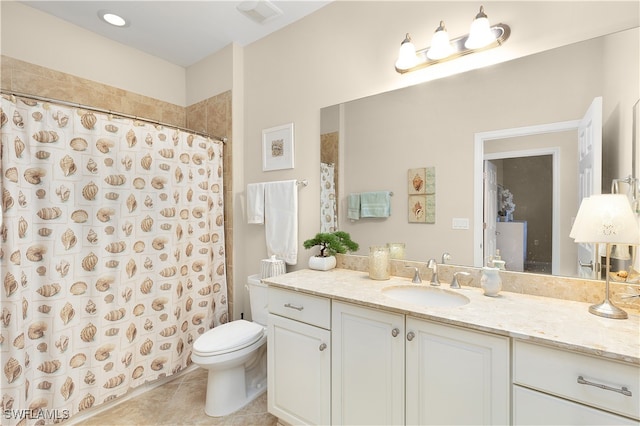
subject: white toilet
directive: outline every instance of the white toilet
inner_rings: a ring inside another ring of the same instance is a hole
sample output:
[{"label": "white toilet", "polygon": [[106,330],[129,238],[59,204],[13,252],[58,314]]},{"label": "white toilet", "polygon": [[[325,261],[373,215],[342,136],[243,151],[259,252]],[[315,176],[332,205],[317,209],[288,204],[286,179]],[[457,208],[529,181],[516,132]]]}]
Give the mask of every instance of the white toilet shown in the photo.
[{"label": "white toilet", "polygon": [[216,327],[206,332],[196,339],[193,346],[192,360],[197,365],[208,370],[208,381],[206,395],[205,414],[214,417],[225,416],[241,408],[266,391],[267,385],[266,345],[267,337],[266,325],[268,312],[267,305],[267,285],[260,282],[260,275],[252,275],[247,277],[252,317],[253,321],[237,320]]}]

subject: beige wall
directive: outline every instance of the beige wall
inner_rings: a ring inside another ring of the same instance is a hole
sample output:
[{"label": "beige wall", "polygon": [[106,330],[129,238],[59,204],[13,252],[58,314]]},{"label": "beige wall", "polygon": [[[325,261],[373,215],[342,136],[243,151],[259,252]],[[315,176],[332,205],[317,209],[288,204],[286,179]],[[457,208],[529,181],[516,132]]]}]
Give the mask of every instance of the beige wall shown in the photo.
[{"label": "beige wall", "polygon": [[[208,98],[212,91],[221,89],[212,79],[226,81],[224,89],[233,92],[233,194],[228,202],[234,205],[234,276],[238,283],[259,269],[259,261],[266,256],[264,230],[258,226],[246,224],[243,212],[245,183],[294,178],[309,179],[309,186],[300,190],[300,239],[298,268],[305,267],[309,253],[302,248],[302,241],[319,230],[319,160],[320,108],[476,67],[486,63],[495,63],[637,25],[639,8],[634,0],[621,4],[608,2],[485,2],[490,19],[511,24],[513,33],[507,44],[499,49],[401,77],[392,69],[399,44],[406,32],[410,31],[418,47],[425,47],[440,18],[444,18],[453,35],[464,34],[479,4],[472,2],[389,1],[385,2],[338,1],[270,36],[243,48],[234,45],[223,64],[206,60],[190,70],[174,66],[156,58],[91,34],[79,28],[20,4],[5,1],[1,4],[2,34],[2,53],[10,57],[184,107]],[[261,129],[289,122],[295,122],[296,169],[287,171],[261,172]],[[83,55],[62,55],[55,52],[63,47],[72,52],[83,52]],[[232,82],[227,80],[231,67]],[[238,304],[245,294],[238,294]]]},{"label": "beige wall", "polygon": [[0,5],[2,12],[2,47],[2,54],[28,62],[142,95],[186,107],[185,86],[185,69],[161,59],[112,41],[35,9],[13,1],[2,1]]},{"label": "beige wall", "polygon": [[611,179],[622,178],[632,175],[632,151],[631,146],[633,125],[632,118],[632,107],[640,98],[640,79],[637,72],[640,62],[640,49],[627,49],[623,48],[627,41],[632,40],[637,44],[640,40],[640,34],[637,30],[633,32],[621,32],[606,38],[603,48],[605,55],[603,59],[604,102],[603,109],[603,139],[610,147],[603,159],[603,167],[607,172],[603,173],[603,192],[610,192]]},{"label": "beige wall", "polygon": [[[409,31],[419,47],[425,47],[440,17],[447,19],[447,26],[453,34],[465,33],[478,3],[451,2],[344,2],[339,1],[284,29],[247,47],[245,51],[246,86],[245,145],[247,152],[244,163],[246,182],[299,178],[309,179],[310,185],[300,191],[300,241],[311,237],[319,228],[318,200],[319,196],[318,168],[319,160],[320,108],[412,84],[479,65],[474,61],[497,62],[608,33],[615,29],[638,26],[637,3],[626,3],[627,10],[612,19],[602,19],[603,15],[610,17],[618,5],[596,2],[575,3],[539,2],[497,2],[484,5],[490,18],[510,24],[513,30],[511,38],[504,46],[476,57],[470,57],[400,77],[393,69],[398,47],[405,33]],[[261,129],[291,121],[295,122],[296,170],[261,173],[259,146]],[[266,253],[262,228],[252,225],[246,227],[244,267],[245,274],[255,272]],[[466,212],[471,209],[470,200],[458,200],[444,196],[445,201]],[[300,248],[299,268],[305,267],[310,252]],[[469,181],[471,164],[466,162],[460,168]],[[431,28],[428,24],[428,17],[436,17]],[[543,10],[545,5],[555,7],[555,11]]]},{"label": "beige wall", "polygon": [[186,69],[186,105],[192,105],[210,97],[229,90],[233,87],[234,76],[233,75],[233,58],[235,51],[235,46],[231,44],[216,53],[211,55],[192,65]]}]

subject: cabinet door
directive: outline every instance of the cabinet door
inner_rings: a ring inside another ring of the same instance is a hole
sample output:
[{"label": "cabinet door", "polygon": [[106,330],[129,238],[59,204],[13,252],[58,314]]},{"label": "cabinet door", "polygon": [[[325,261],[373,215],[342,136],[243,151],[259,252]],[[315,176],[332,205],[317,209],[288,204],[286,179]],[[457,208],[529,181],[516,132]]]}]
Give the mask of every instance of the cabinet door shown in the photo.
[{"label": "cabinet door", "polygon": [[632,420],[573,402],[514,385],[514,408],[513,413],[514,425],[639,425],[637,421]]},{"label": "cabinet door", "polygon": [[509,340],[505,337],[476,332],[407,317],[406,371],[407,383],[407,424],[435,424],[440,425],[451,424],[484,425],[509,423],[510,392],[509,369]]},{"label": "cabinet door", "polygon": [[329,424],[331,408],[330,365],[331,359],[329,343],[330,331],[274,315],[269,313],[268,322],[268,409],[270,413],[290,424]]},{"label": "cabinet door", "polygon": [[332,309],[332,424],[337,425],[372,425],[376,424],[391,425],[404,424],[404,315],[386,312],[333,301]]}]

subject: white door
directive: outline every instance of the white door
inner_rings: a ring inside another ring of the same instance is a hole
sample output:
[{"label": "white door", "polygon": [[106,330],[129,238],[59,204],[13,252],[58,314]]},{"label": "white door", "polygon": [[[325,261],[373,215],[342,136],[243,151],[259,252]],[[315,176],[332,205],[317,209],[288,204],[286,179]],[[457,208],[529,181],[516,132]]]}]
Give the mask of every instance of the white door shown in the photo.
[{"label": "white door", "polygon": [[403,425],[405,408],[404,401],[405,394],[404,353],[404,315],[382,311],[334,301],[332,305],[332,363],[331,367],[332,385],[332,397],[331,416],[333,425]]},{"label": "white door", "polygon": [[[578,208],[582,199],[601,192],[602,180],[602,97],[595,97],[580,123],[578,130],[579,167]],[[586,244],[580,243],[578,247],[578,276],[584,278],[596,278],[599,270],[599,258],[597,246],[593,244]]]},{"label": "white door", "polygon": [[484,255],[483,264],[485,264],[489,256],[495,255],[497,246],[496,239],[497,199],[497,169],[495,164],[488,160],[484,160],[484,218],[483,222],[484,230]]}]

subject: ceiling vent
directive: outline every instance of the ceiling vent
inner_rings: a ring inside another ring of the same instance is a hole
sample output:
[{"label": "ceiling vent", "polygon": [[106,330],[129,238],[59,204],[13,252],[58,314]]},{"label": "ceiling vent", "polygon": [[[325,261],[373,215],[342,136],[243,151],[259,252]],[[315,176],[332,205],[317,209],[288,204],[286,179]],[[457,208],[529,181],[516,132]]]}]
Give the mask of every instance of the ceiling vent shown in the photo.
[{"label": "ceiling vent", "polygon": [[279,16],[283,15],[283,12],[271,2],[267,0],[258,0],[256,1],[244,1],[237,5],[237,8],[240,12],[254,21],[261,24],[271,20]]}]

